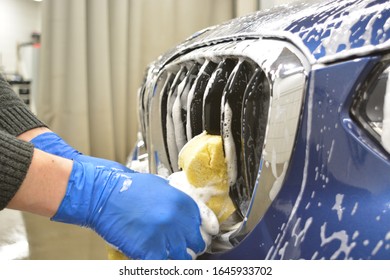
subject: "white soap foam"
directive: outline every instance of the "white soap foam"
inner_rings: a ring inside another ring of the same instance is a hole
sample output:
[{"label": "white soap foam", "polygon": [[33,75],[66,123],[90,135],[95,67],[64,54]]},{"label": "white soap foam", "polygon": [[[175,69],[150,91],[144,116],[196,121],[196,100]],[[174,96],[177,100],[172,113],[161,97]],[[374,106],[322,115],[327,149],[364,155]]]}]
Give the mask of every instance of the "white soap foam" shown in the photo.
[{"label": "white soap foam", "polygon": [[211,185],[205,186],[201,188],[194,187],[194,186],[189,183],[185,174],[183,170],[179,172],[175,172],[168,177],[169,183],[174,187],[182,191],[190,196],[196,201],[203,202],[201,203],[206,203],[212,196],[219,195],[223,194],[223,192],[215,188],[215,186]]},{"label": "white soap foam", "polygon": [[205,203],[213,196],[221,193],[222,192],[217,190],[212,186],[208,186],[201,188],[197,188],[191,185],[188,181],[184,171],[176,172],[168,177],[169,184],[185,193],[194,199],[198,206],[200,213],[202,223],[201,228],[201,234],[206,244],[206,248],[208,248],[212,240],[212,236],[219,234],[219,224],[218,220],[216,216],[211,209],[207,207]]}]

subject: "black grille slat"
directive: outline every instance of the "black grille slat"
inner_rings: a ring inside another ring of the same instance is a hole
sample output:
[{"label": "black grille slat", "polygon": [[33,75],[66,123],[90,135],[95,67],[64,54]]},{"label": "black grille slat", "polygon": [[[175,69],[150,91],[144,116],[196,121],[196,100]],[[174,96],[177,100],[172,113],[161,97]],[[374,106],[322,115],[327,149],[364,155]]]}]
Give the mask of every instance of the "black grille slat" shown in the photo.
[{"label": "black grille slat", "polygon": [[187,71],[186,67],[183,64],[180,69],[176,75],[169,90],[167,100],[166,128],[167,147],[169,158],[170,163],[173,171],[178,171],[178,149],[176,144],[174,124],[173,120],[172,109],[178,93],[178,86],[184,78]]},{"label": "black grille slat", "polygon": [[228,79],[237,62],[236,60],[230,59],[225,59],[221,61],[210,79],[209,84],[204,95],[203,116],[203,123],[204,129],[207,133],[215,135],[221,135],[221,123],[220,119],[221,113],[221,101],[224,89],[226,85]]},{"label": "black grille slat", "polygon": [[189,69],[185,77],[178,86],[178,91],[176,99],[174,105],[173,117],[175,132],[176,142],[178,151],[180,151],[187,141],[188,141],[186,129],[187,123],[187,102],[189,93],[199,71],[200,67],[199,63],[195,63],[187,66]]},{"label": "black grille slat", "polygon": [[[139,93],[138,100],[138,104],[140,104],[139,117],[142,133],[143,136],[147,135],[146,134],[146,119],[143,117],[145,116],[147,111],[145,109],[144,105],[144,101],[146,89],[146,83],[143,83],[142,87],[140,89],[138,95]],[[146,139],[142,139],[145,141],[145,146],[146,144]]]},{"label": "black grille slat", "polygon": [[[244,94],[244,100],[242,114],[242,139],[243,159],[245,174],[244,173],[246,183],[242,190],[243,201],[249,203],[257,178],[260,167],[261,156],[263,148],[265,136],[266,126],[268,120],[268,116],[270,99],[270,89],[268,81],[264,73],[260,68],[256,68]],[[248,209],[248,206],[243,206],[241,210]]]},{"label": "black grille slat", "polygon": [[[160,82],[163,83],[162,89],[161,90],[159,94],[160,94],[160,107],[161,127],[163,135],[163,140],[165,149],[168,150],[167,133],[166,118],[167,120],[167,108],[169,91],[175,77],[175,74],[168,72],[165,76]],[[170,159],[168,153],[166,153],[167,155],[168,166],[171,170],[171,164]]]},{"label": "black grille slat", "polygon": [[195,81],[191,89],[191,92],[189,96],[188,103],[189,118],[186,119],[189,123],[187,126],[187,137],[190,139],[199,134],[203,132],[203,98],[205,89],[212,74],[217,65],[217,64],[211,61],[206,60],[199,72],[198,76]]},{"label": "black grille slat", "polygon": [[233,70],[225,87],[222,99],[221,119],[222,123],[222,134],[227,162],[228,171],[229,175],[230,191],[233,202],[237,203],[236,207],[240,209],[242,205],[238,205],[238,202],[241,202],[243,197],[244,197],[243,188],[245,188],[245,181],[244,176],[245,172],[243,169],[244,165],[242,164],[243,156],[241,146],[242,142],[241,135],[241,119],[243,99],[248,83],[254,71],[253,66],[245,60],[240,60]]}]

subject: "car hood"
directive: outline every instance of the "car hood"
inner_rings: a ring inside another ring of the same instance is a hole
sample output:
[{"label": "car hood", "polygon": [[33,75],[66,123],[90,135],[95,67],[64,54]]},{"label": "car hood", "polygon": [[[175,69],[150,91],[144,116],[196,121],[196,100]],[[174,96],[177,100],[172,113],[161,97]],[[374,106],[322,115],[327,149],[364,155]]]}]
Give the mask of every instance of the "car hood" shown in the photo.
[{"label": "car hood", "polygon": [[159,64],[171,59],[194,48],[231,40],[241,40],[247,38],[268,38],[281,39],[289,41],[301,49],[311,63],[327,63],[353,56],[359,56],[386,49],[390,44],[390,2],[386,0],[337,0],[333,1],[321,1],[313,3],[299,3],[284,5],[268,10],[261,11],[228,21],[219,25],[208,28],[196,33],[160,58]]}]

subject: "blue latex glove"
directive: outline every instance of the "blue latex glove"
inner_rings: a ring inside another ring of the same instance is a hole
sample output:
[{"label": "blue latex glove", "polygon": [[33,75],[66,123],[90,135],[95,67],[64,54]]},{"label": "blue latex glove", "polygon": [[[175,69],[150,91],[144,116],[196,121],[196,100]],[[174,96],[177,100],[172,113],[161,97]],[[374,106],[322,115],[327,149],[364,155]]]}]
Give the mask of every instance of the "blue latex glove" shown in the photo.
[{"label": "blue latex glove", "polygon": [[48,153],[56,155],[64,158],[86,162],[93,162],[96,166],[100,165],[128,172],[134,172],[121,164],[116,162],[100,158],[93,157],[84,155],[72,147],[67,143],[58,135],[52,132],[46,132],[41,134],[29,141],[37,148]]},{"label": "blue latex glove", "polygon": [[137,259],[190,259],[204,251],[211,241],[211,236],[217,234],[219,230],[217,219],[210,209],[200,203],[198,208],[194,200],[182,192],[174,188],[165,180],[155,175],[137,173],[116,162],[83,155],[69,145],[54,132],[46,132],[29,141],[37,148],[49,153],[73,160],[74,164],[65,196],[53,220],[92,228],[108,242],[129,257]]},{"label": "blue latex glove", "polygon": [[66,193],[57,213],[53,216],[52,220],[91,228],[99,234],[109,243],[133,259],[192,259],[192,255],[188,253],[187,248],[191,250],[197,255],[203,252],[207,245],[202,236],[205,232],[201,228],[201,218],[199,210],[194,200],[182,192],[170,186],[167,180],[152,174],[122,172],[114,169],[106,168],[89,163],[75,161],[70,177]]}]

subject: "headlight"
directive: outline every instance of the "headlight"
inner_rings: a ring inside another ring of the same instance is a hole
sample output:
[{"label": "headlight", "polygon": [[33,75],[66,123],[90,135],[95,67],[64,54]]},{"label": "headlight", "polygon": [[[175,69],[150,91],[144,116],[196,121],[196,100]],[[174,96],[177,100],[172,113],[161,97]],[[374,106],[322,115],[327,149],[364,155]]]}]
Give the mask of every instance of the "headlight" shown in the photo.
[{"label": "headlight", "polygon": [[388,62],[384,62],[378,66],[372,79],[365,89],[357,98],[352,108],[352,114],[369,134],[390,154],[390,78],[389,80],[390,67]]}]

